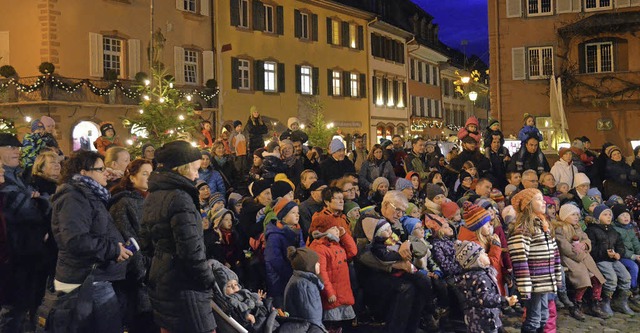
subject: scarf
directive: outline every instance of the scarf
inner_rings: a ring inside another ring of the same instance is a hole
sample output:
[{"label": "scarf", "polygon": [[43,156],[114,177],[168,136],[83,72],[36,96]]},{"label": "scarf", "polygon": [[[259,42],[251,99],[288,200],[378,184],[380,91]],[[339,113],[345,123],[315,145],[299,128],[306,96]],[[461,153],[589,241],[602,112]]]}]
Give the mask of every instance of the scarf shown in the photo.
[{"label": "scarf", "polygon": [[616,220],[613,224],[617,227],[621,228],[626,230],[633,229],[633,224],[631,222],[625,225],[620,223],[617,221]]},{"label": "scarf", "polygon": [[432,213],[433,213],[437,215],[441,215],[441,205],[439,205],[428,199],[426,199],[424,203],[425,208]]},{"label": "scarf", "polygon": [[219,164],[217,165],[223,166],[227,161],[226,157],[220,157],[216,156],[214,157],[215,161]]},{"label": "scarf", "polygon": [[78,186],[88,189],[102,201],[106,204],[109,200],[111,196],[108,190],[93,179],[87,176],[83,176],[79,174],[75,174],[72,178],[71,184]]},{"label": "scarf", "polygon": [[284,164],[288,166],[289,167],[293,167],[297,160],[296,156],[294,155],[291,156],[283,159]]}]

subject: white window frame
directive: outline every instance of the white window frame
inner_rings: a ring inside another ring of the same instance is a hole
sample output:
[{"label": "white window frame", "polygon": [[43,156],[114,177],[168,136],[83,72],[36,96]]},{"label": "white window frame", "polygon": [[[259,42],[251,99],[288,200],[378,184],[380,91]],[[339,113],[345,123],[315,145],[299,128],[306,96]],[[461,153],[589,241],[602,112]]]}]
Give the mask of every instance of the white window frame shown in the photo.
[{"label": "white window frame", "polygon": [[[614,46],[612,41],[607,42],[589,43],[585,44],[585,73],[607,73],[614,72],[615,68],[614,59]],[[588,65],[589,61],[589,47],[596,47],[595,62],[595,71],[589,71]],[[610,70],[606,71],[602,69],[603,63],[603,57],[607,55],[605,54],[608,53],[610,61]],[[609,46],[609,52],[603,51],[603,46]]]},{"label": "white window frame", "polygon": [[[526,8],[527,16],[531,17],[540,16],[544,16],[553,15],[554,1],[555,0],[526,0],[526,2],[527,10]],[[543,4],[543,3],[548,1],[549,3],[549,11],[547,12],[542,12]],[[537,4],[537,11],[533,12],[531,10],[531,4],[532,2]]]},{"label": "white window frame", "polygon": [[[585,12],[594,11],[606,10],[613,9],[613,0],[588,0],[584,0],[584,8]],[[602,1],[608,1],[610,5],[602,6],[602,5]],[[588,7],[590,4],[590,2],[593,2],[592,6]]]},{"label": "white window frame", "polygon": [[301,12],[300,14],[301,24],[300,39],[304,39],[308,40],[310,39],[309,28],[309,14]]},{"label": "white window frame", "polygon": [[359,97],[360,89],[359,78],[359,74],[357,73],[350,73],[350,93],[351,97]]},{"label": "white window frame", "polygon": [[249,1],[247,0],[239,0],[238,5],[239,3],[239,23],[238,27],[249,28]]},{"label": "white window frame", "polygon": [[355,49],[358,47],[357,36],[357,25],[354,23],[350,23],[349,26],[349,47],[353,49]]},{"label": "white window frame", "polygon": [[250,90],[250,79],[251,75],[250,68],[250,61],[245,59],[238,59],[238,81],[239,79],[238,89],[245,90]]},{"label": "white window frame", "polygon": [[198,5],[197,0],[183,0],[183,10],[189,12],[193,13],[197,13],[198,11],[197,9]]},{"label": "white window frame", "polygon": [[313,93],[313,80],[312,76],[313,71],[312,67],[308,66],[301,66],[300,69],[300,76],[301,74],[300,81],[300,88],[301,94],[306,95],[312,95]]},{"label": "white window frame", "polygon": [[199,71],[199,67],[198,58],[199,58],[198,51],[189,49],[184,49],[184,79],[185,84],[198,84],[199,77],[198,75]]},{"label": "white window frame", "polygon": [[265,61],[264,64],[264,92],[277,92],[277,62]]},{"label": "white window frame", "polygon": [[342,94],[342,73],[341,71],[333,70],[332,73],[332,95],[335,96],[341,96]]},{"label": "white window frame", "polygon": [[341,45],[341,21],[335,20],[331,20],[332,27],[332,45],[337,45],[337,46]]},{"label": "white window frame", "polygon": [[264,4],[264,28],[265,26],[264,31],[270,33],[274,33],[275,31],[275,21],[274,8],[272,5]]},{"label": "white window frame", "polygon": [[117,37],[103,36],[103,73],[109,70],[115,70],[119,78],[123,75],[124,71],[124,66],[123,62],[124,58],[123,40]]},{"label": "white window frame", "polygon": [[[553,75],[554,71],[554,60],[553,47],[549,46],[542,47],[531,47],[527,49],[527,68],[529,76],[529,79],[533,80],[538,79],[546,79]],[[551,71],[550,73],[545,73],[545,69],[547,69],[545,59],[549,55]],[[537,53],[537,60],[532,57],[532,53]],[[533,70],[537,68],[537,72]],[[538,63],[534,63],[535,60]]]}]

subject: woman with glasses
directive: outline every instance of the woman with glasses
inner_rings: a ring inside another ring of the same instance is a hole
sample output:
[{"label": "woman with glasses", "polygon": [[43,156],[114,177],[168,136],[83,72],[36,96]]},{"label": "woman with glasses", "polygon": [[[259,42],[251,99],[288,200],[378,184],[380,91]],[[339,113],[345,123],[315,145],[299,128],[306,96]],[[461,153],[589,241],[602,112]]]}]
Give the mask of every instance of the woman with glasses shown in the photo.
[{"label": "woman with glasses", "polygon": [[71,157],[63,166],[61,178],[61,186],[53,197],[52,230],[59,249],[54,283],[55,291],[68,293],[80,287],[89,274],[93,275],[94,281],[91,292],[94,311],[82,326],[81,331],[102,332],[122,332],[122,315],[118,301],[112,285],[113,281],[124,280],[126,272],[126,261],[133,253],[124,247],[124,239],[117,229],[106,207],[111,195],[106,188],[107,180],[104,161],[99,153],[88,151],[80,151]]},{"label": "woman with glasses", "polygon": [[[343,189],[336,187],[328,187],[322,191],[322,199],[324,203],[324,207],[322,211],[315,213],[312,218],[311,225],[308,231],[308,235],[312,235],[315,230],[326,230],[334,226],[343,228],[351,236],[351,230],[346,216],[343,212],[346,194],[345,196]],[[310,236],[309,243],[313,240]]]}]

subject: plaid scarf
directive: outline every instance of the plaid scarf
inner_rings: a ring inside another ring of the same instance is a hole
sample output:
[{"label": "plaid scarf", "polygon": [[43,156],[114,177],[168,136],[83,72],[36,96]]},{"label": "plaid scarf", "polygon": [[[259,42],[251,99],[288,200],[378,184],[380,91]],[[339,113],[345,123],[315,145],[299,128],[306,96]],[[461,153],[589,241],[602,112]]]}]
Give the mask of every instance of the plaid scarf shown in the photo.
[{"label": "plaid scarf", "polygon": [[83,176],[79,174],[75,174],[72,178],[72,184],[74,185],[83,187],[88,189],[98,197],[102,201],[106,204],[109,200],[111,196],[108,190],[93,179],[87,176]]}]

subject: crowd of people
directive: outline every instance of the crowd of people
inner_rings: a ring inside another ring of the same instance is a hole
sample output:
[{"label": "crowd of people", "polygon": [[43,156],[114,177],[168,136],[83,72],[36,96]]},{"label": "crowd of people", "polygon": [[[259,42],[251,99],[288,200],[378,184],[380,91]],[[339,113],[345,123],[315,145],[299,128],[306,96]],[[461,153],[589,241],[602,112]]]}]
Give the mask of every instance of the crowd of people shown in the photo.
[{"label": "crowd of people", "polygon": [[79,151],[66,156],[55,139],[55,121],[46,116],[34,121],[22,143],[14,134],[0,133],[0,332],[26,332],[41,326],[47,331],[140,332],[340,332],[346,327],[381,324],[384,332],[436,332],[441,331],[502,332],[504,316],[523,317],[521,332],[555,332],[557,308],[564,308],[578,321],[590,316],[608,319],[614,311],[630,315],[640,310],[638,281],[640,197],[638,191],[640,149],[635,149],[635,161],[628,165],[619,147],[605,142],[599,154],[591,150],[588,137],[580,137],[558,152],[558,161],[551,167],[539,146],[542,137],[531,115],[525,115],[519,135],[522,149],[510,156],[498,121],[492,120],[483,132],[473,116],[458,133],[460,148],[444,154],[437,143],[415,136],[406,150],[404,138],[398,135],[367,148],[363,137],[356,137],[350,150],[340,138],[334,138],[327,147],[310,147],[297,118],[289,118],[287,131],[265,145],[266,126],[257,109],[252,109],[246,124],[238,120],[218,135],[211,132],[211,124],[203,120],[199,149],[184,140],[165,143],[160,148],[146,143],[136,159],[121,145],[112,123],[101,124],[95,151]]}]

